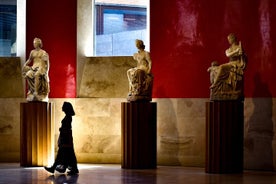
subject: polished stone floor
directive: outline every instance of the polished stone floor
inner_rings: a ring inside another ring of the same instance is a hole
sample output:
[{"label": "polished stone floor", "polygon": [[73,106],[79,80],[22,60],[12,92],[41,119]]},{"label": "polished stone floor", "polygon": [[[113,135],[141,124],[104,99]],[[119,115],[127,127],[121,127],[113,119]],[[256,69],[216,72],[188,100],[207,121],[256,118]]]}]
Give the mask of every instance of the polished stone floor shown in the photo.
[{"label": "polished stone floor", "polygon": [[80,174],[75,176],[68,176],[64,174],[55,173],[53,176],[47,172],[41,167],[20,167],[18,163],[0,163],[0,184],[76,184],[140,184],[194,184],[272,184],[276,183],[276,172],[246,171],[242,174],[206,174],[204,168],[183,167],[163,166],[158,166],[157,169],[139,170],[121,169],[121,165],[109,165],[87,164],[79,164]]}]

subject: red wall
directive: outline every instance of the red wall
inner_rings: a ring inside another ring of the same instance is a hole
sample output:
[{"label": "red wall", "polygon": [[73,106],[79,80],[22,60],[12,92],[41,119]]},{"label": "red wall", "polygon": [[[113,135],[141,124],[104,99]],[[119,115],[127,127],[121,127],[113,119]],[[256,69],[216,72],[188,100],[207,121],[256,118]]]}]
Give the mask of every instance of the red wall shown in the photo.
[{"label": "red wall", "polygon": [[272,0],[214,0],[210,1],[202,0],[163,0],[161,1],[151,1],[150,8],[150,41],[151,55],[153,63],[153,71],[155,78],[154,82],[153,97],[160,97],[183,98],[196,98],[209,97],[209,73],[206,71],[212,60],[216,60],[220,63],[229,62],[224,53],[229,46],[226,38],[229,33],[234,32],[242,42],[242,44],[248,56],[248,63],[245,75],[245,97],[265,97],[276,96],[276,45],[276,1]]},{"label": "red wall", "polygon": [[[186,98],[198,98],[209,97],[209,74],[207,70],[212,60],[217,60],[221,63],[229,62],[223,52],[228,48],[227,36],[230,32],[234,32],[239,37],[248,56],[248,63],[245,75],[245,93],[246,97],[265,97],[276,96],[276,84],[275,86],[276,66],[275,44],[276,38],[276,1],[272,0],[214,0],[210,1],[202,0],[162,0],[158,1],[151,1],[150,8],[150,41],[151,55],[153,62],[153,71],[155,78],[154,82],[153,97]],[[76,97],[76,20],[77,4],[76,0],[27,0],[27,57],[32,48],[33,37],[39,37],[43,40],[44,48],[50,55],[50,82],[51,88],[50,97],[54,98],[65,97]]]},{"label": "red wall", "polygon": [[71,98],[76,96],[76,42],[77,36],[76,32],[77,28],[76,20],[77,10],[77,0],[26,0],[26,57],[28,57],[30,52],[33,48],[33,41],[34,37],[38,37],[42,39],[43,45],[43,49],[48,52],[50,59],[50,69],[49,73],[50,83],[50,98],[55,98],[64,97]]}]

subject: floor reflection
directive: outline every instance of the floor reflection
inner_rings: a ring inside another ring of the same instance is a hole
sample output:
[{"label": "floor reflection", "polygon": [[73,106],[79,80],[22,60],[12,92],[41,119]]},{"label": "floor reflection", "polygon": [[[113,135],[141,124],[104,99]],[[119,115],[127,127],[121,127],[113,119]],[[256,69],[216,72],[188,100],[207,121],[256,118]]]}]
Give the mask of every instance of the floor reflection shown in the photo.
[{"label": "floor reflection", "polygon": [[72,184],[76,184],[78,180],[79,175],[67,176],[69,175],[62,174],[60,175],[50,175],[46,180],[46,181],[50,181],[54,184],[65,184],[63,183]]},{"label": "floor reflection", "polygon": [[28,168],[20,167],[18,163],[0,163],[0,184],[91,184],[89,183],[98,184],[169,184],[167,183],[180,184],[184,183],[191,184],[225,184],[223,183],[231,184],[250,184],[254,183],[267,184],[272,184],[276,183],[276,177],[275,172],[245,171],[241,174],[206,174],[204,168],[188,167],[164,166],[158,166],[157,169],[122,169],[121,165],[99,164],[78,164],[80,172],[79,175],[70,176],[66,174],[54,173],[56,174],[51,174],[45,171],[43,167],[32,167]]}]

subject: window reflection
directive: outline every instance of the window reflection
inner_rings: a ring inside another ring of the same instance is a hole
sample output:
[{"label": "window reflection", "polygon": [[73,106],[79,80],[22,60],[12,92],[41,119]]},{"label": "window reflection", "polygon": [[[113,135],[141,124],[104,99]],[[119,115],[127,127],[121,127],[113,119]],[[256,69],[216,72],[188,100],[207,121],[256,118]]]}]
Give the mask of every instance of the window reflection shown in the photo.
[{"label": "window reflection", "polygon": [[0,0],[0,56],[16,56],[16,8],[16,0]]},{"label": "window reflection", "polygon": [[123,56],[132,55],[136,50],[134,43],[135,39],[140,39],[147,43],[147,6],[148,0],[131,0],[133,1],[125,0],[95,0],[95,5],[96,13],[95,18],[96,22],[95,29],[95,50],[96,56]]}]

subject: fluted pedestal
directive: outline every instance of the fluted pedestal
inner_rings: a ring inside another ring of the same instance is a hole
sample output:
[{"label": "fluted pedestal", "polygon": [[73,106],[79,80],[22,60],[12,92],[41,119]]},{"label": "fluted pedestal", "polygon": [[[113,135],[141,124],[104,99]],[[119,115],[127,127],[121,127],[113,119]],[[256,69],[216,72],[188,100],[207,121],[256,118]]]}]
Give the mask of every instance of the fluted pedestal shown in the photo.
[{"label": "fluted pedestal", "polygon": [[152,102],[122,102],[121,105],[121,116],[122,121],[121,125],[122,145],[122,168],[129,169],[147,169],[156,168],[157,159],[156,157],[157,153],[156,134],[156,116],[157,104]]},{"label": "fluted pedestal", "polygon": [[243,103],[242,101],[211,101],[206,103],[206,166],[205,171],[208,173],[241,173],[243,170],[243,132],[244,128]]},{"label": "fluted pedestal", "polygon": [[53,104],[45,102],[28,102],[20,104],[20,138],[21,136],[20,143],[20,166],[45,166],[51,164],[54,158],[54,123],[52,114],[53,110]]}]

